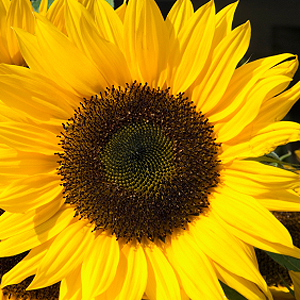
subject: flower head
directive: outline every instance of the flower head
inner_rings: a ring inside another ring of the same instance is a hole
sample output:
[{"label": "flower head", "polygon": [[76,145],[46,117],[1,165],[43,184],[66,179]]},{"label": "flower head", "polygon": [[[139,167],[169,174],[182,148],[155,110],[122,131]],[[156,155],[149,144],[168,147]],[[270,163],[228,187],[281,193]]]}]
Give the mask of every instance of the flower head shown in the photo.
[{"label": "flower head", "polygon": [[15,29],[22,54],[29,68],[0,65],[1,113],[0,134],[2,143],[0,169],[3,174],[0,207],[6,211],[0,218],[0,256],[11,256],[30,250],[29,254],[2,278],[1,287],[17,283],[30,276],[35,275],[28,289],[41,288],[61,281],[60,299],[140,299],[145,295],[150,299],[225,299],[219,280],[235,289],[248,299],[273,299],[268,287],[258,269],[254,247],[300,258],[300,250],[293,245],[289,232],[269,211],[299,211],[300,198],[293,190],[299,186],[299,174],[256,162],[254,158],[272,151],[279,145],[299,139],[300,125],[292,122],[280,121],[300,95],[300,83],[286,90],[298,65],[296,55],[284,54],[262,59],[236,67],[247,51],[250,38],[250,26],[248,22],[232,30],[231,25],[237,3],[231,4],[215,15],[213,0],[194,12],[191,1],[177,0],[165,21],[154,1],[131,0],[117,13],[104,1],[95,1],[89,10],[75,0],[67,0],[64,8],[66,35],[43,16],[35,16],[35,35],[20,29]]}]

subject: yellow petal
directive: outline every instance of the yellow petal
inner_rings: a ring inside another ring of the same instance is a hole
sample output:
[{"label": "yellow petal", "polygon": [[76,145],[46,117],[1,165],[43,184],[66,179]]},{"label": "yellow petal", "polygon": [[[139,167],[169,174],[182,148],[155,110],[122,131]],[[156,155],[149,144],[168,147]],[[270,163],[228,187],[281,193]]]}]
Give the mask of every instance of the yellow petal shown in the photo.
[{"label": "yellow petal", "polygon": [[9,24],[6,23],[6,17],[8,9],[11,3],[11,1],[0,1],[0,37],[1,35],[0,42],[0,62],[3,63],[12,63],[10,55],[8,51],[7,46],[6,35],[10,33],[11,29]]},{"label": "yellow petal", "polygon": [[170,264],[167,260],[165,256],[159,248],[154,245],[145,249],[148,267],[148,277],[146,291],[147,296],[151,299],[162,300],[164,299],[181,300],[181,296],[179,284],[174,271]]},{"label": "yellow petal", "polygon": [[300,198],[298,194],[294,191],[292,190],[286,190],[288,191],[278,189],[275,196],[273,191],[273,193],[267,193],[262,196],[258,196],[257,199],[260,203],[270,211],[295,211],[295,212],[300,210]]},{"label": "yellow petal", "polygon": [[25,258],[20,261],[17,265],[10,270],[10,271],[3,275],[1,283],[1,288],[2,288],[7,285],[17,284],[29,277],[33,275],[34,275],[41,260],[42,260],[46,253],[53,240],[52,239],[37,247],[33,248]]},{"label": "yellow petal", "polygon": [[214,20],[215,12],[214,1],[210,1],[197,10],[181,30],[178,36],[178,40],[179,44],[175,43],[170,51],[172,54],[169,64],[170,73],[167,78],[168,80],[167,85],[171,87],[172,94],[176,94],[180,92],[184,92],[194,81],[198,77],[204,66],[211,50],[211,44],[213,39],[215,26]]},{"label": "yellow petal", "polygon": [[281,62],[280,64],[276,65],[270,69],[265,72],[264,76],[265,78],[271,76],[279,75],[283,75],[293,79],[294,76],[296,71],[297,71],[299,64],[298,57],[296,56],[292,56],[290,60]]},{"label": "yellow petal", "polygon": [[[249,94],[245,96],[244,103],[234,115],[231,115],[220,123],[215,124],[215,129],[218,133],[217,140],[222,143],[234,138],[239,135],[246,126],[253,121],[258,114],[263,101],[270,98],[275,94],[277,94],[282,91],[283,85],[291,80],[286,76],[274,76],[262,80],[255,85]],[[213,118],[209,118],[212,122]]]},{"label": "yellow petal", "polygon": [[284,145],[290,142],[298,141],[300,138],[300,124],[294,122],[283,121],[279,122],[273,123],[258,131],[253,134],[249,140],[247,136],[241,137],[241,140],[233,140],[231,145],[222,144],[223,151],[219,157],[224,164],[228,162],[239,158],[256,157],[264,155],[273,151],[276,147],[280,145]]},{"label": "yellow petal", "polygon": [[253,264],[252,257],[249,253],[248,245],[246,245],[228,232],[218,223],[216,219],[211,216],[207,217],[203,217],[193,225],[190,225],[190,231],[199,248],[216,263],[225,269],[234,274],[252,282],[258,285],[263,292],[268,293],[267,285],[260,273],[255,264]]},{"label": "yellow petal", "polygon": [[141,83],[147,83],[151,87],[162,87],[166,78],[166,70],[169,52],[168,45],[169,35],[164,20],[158,7],[154,0],[141,1],[139,0],[133,0],[129,2],[124,21],[124,34],[125,52],[127,60],[131,70],[132,78]]},{"label": "yellow petal", "polygon": [[1,11],[2,12],[4,13],[2,14],[1,15],[1,20],[3,17],[3,20],[6,15],[10,5],[11,5],[11,0],[1,0],[0,3],[2,4],[0,4],[2,8]]},{"label": "yellow petal", "polygon": [[220,186],[214,194],[214,199],[212,199],[210,204],[211,210],[218,214],[223,220],[239,231],[242,231],[249,235],[263,239],[273,243],[283,244],[290,247],[293,247],[292,240],[290,235],[285,227],[265,208],[251,196],[237,192],[225,186]]},{"label": "yellow petal", "polygon": [[9,108],[8,106],[0,102],[0,115],[1,113],[0,120],[1,122],[18,121],[18,122],[22,121],[22,119],[14,109]]},{"label": "yellow petal", "polygon": [[62,300],[80,300],[82,299],[82,295],[81,274],[81,266],[79,263],[79,266],[72,272],[68,275],[61,281],[59,299]]},{"label": "yellow petal", "polygon": [[37,42],[36,36],[24,30],[18,28],[14,28],[15,33],[19,44],[20,50],[27,64],[30,68],[32,70],[38,72],[47,76],[47,69],[44,65],[44,64],[43,60],[37,59],[35,58],[40,55],[40,51],[39,46]]},{"label": "yellow petal", "polygon": [[41,15],[45,16],[47,12],[48,4],[48,0],[41,0],[39,7],[39,10],[38,10]]},{"label": "yellow petal", "polygon": [[253,182],[253,186],[255,183],[260,184],[267,184],[274,189],[278,188],[280,189],[287,188],[291,188],[295,187],[299,185],[299,175],[293,172],[279,168],[264,164],[254,161],[246,160],[241,161],[234,161],[220,172],[226,176],[227,175],[236,176],[236,178],[243,180],[248,180]]},{"label": "yellow petal", "polygon": [[33,176],[11,182],[0,194],[0,207],[5,210],[11,212],[19,213],[34,209],[47,203],[54,201],[59,201],[62,197],[62,191],[63,187],[60,185],[61,181],[59,176],[56,175],[41,174]]},{"label": "yellow petal", "polygon": [[[48,74],[51,74],[51,78],[56,78],[57,82],[62,81],[77,93],[83,97],[89,97],[96,94],[105,89],[107,85],[104,79],[93,62],[88,59],[85,54],[78,49],[70,40],[53,25],[49,22],[48,22],[40,16],[36,21],[36,28],[35,26],[37,40],[40,50],[40,55],[36,59],[40,59],[44,61],[44,66]],[[73,62],[81,62],[79,64]]]},{"label": "yellow petal", "polygon": [[95,19],[99,32],[102,37],[108,41],[117,45],[119,49],[123,51],[124,47],[124,31],[122,22],[118,16],[115,12],[113,8],[108,2],[104,0],[96,1],[94,3],[93,11],[95,15]]},{"label": "yellow petal", "polygon": [[13,180],[17,179],[22,178],[26,175],[31,175],[41,173],[50,173],[56,170],[57,166],[57,157],[54,155],[50,156],[34,152],[35,153],[27,152],[20,152],[12,148],[0,146],[0,165],[1,181],[1,185],[8,185]]},{"label": "yellow petal", "polygon": [[110,285],[114,279],[116,274],[117,267],[119,262],[119,246],[118,242],[115,237],[109,236],[105,233],[98,236],[91,245],[91,249],[87,252],[82,265],[81,275],[82,279],[82,300],[89,300],[99,294],[103,293]]},{"label": "yellow petal", "polygon": [[24,123],[22,124],[18,122],[2,122],[0,125],[0,135],[2,142],[6,144],[11,147],[21,151],[33,152],[37,152],[48,155],[52,155],[56,152],[62,151],[58,143],[59,141],[56,135],[48,131],[33,125],[31,125]]},{"label": "yellow petal", "polygon": [[127,8],[127,4],[125,0],[123,3],[124,4],[122,4],[116,9],[116,13],[120,19],[122,23],[123,22],[124,24],[125,15]]},{"label": "yellow petal", "polygon": [[[292,240],[288,232],[285,228],[270,212],[268,217],[265,208],[260,207],[257,201],[253,207],[253,199],[249,201],[246,201],[245,206],[240,199],[246,199],[245,196],[239,196],[240,207],[243,211],[238,210],[235,201],[228,200],[229,197],[223,194],[222,197],[217,196],[211,203],[212,208],[213,203],[221,201],[224,208],[219,210],[215,209],[211,209],[210,214],[217,219],[220,224],[237,237],[246,243],[258,248],[268,251],[300,258],[300,250],[292,245]],[[232,190],[230,194],[234,194]],[[227,208],[225,207],[225,203],[227,204]],[[248,200],[251,198],[247,196]]]},{"label": "yellow petal", "polygon": [[247,234],[246,232],[239,230],[236,229],[236,227],[232,227],[227,224],[220,219],[219,218],[219,222],[222,223],[225,228],[226,228],[239,238],[245,242],[245,243],[250,244],[257,248],[263,249],[263,250],[271,252],[290,256],[298,258],[300,258],[300,252],[298,248],[296,247],[288,247],[282,244],[274,243],[268,241],[262,238]]},{"label": "yellow petal", "polygon": [[85,253],[90,247],[94,238],[94,234],[91,231],[91,226],[86,226],[88,221],[79,220],[71,224],[55,237],[46,254],[40,262],[33,280],[27,289],[33,289],[40,288],[51,285],[62,280],[64,278],[69,274],[73,272],[76,267],[81,263]]},{"label": "yellow petal", "polygon": [[222,182],[229,187],[242,193],[251,195],[270,211],[298,211],[300,208],[300,197],[293,189],[299,186],[299,175],[293,172],[252,161],[235,161],[222,170],[221,174]]},{"label": "yellow petal", "polygon": [[9,107],[19,110],[20,118],[25,121],[24,115],[32,118],[47,121],[53,118],[63,120],[67,119],[73,114],[75,103],[73,102],[78,102],[77,107],[79,102],[74,95],[72,96],[65,90],[60,87],[54,82],[38,73],[26,68],[14,66],[0,65],[0,78],[1,100],[4,103]]},{"label": "yellow petal", "polygon": [[7,23],[11,26],[24,29],[29,32],[33,33],[34,31],[34,25],[33,10],[30,1],[18,0],[12,0],[8,10],[7,17]]},{"label": "yellow petal", "polygon": [[212,61],[208,69],[204,72],[200,74],[195,83],[195,87],[193,91],[193,100],[195,103],[198,110],[210,117],[211,112],[220,100],[225,92],[238,63],[242,58],[248,48],[250,40],[250,22],[240,26],[230,33],[227,37],[222,40],[216,48],[213,53]]},{"label": "yellow petal", "polygon": [[[49,78],[57,78],[56,71],[48,65],[48,61],[44,59],[44,57],[37,59],[41,54],[41,50],[38,43],[37,37],[23,30],[16,28],[14,28],[18,41],[21,53],[30,69]],[[54,85],[54,87],[58,85],[67,91],[72,93],[74,98],[74,91],[72,87],[64,80],[58,80]],[[50,79],[43,81],[51,81]],[[56,89],[52,88],[53,92]]]},{"label": "yellow petal", "polygon": [[33,229],[38,226],[45,222],[49,219],[55,214],[56,214],[63,204],[64,200],[62,197],[58,200],[56,200],[46,204],[34,210],[24,213],[13,213],[6,211],[0,216],[0,221],[1,225],[0,232],[0,238],[3,240],[26,231]]},{"label": "yellow petal", "polygon": [[[4,45],[3,46],[3,42],[0,38],[0,61],[1,63],[5,63],[9,64],[12,63],[11,59]],[[1,10],[0,12],[1,15]],[[1,27],[1,23],[0,25]],[[1,31],[0,33],[1,35]],[[1,6],[0,8],[1,9]]]},{"label": "yellow petal", "polygon": [[96,0],[78,0],[78,2],[82,4],[86,9],[93,17],[94,18],[95,18],[94,13],[95,15],[94,8]]},{"label": "yellow petal", "polygon": [[242,295],[247,299],[256,300],[265,300],[272,299],[272,295],[268,290],[268,294],[269,298],[266,298],[266,296],[257,285],[250,281],[244,279],[244,278],[240,277],[215,263],[214,265],[215,267],[219,278],[222,282],[231,287]]},{"label": "yellow petal", "polygon": [[289,274],[293,282],[294,286],[294,291],[296,300],[299,300],[300,298],[300,272],[289,271]]},{"label": "yellow petal", "polygon": [[167,247],[166,252],[167,257],[173,267],[176,271],[180,278],[183,288],[188,296],[192,299],[225,299],[224,293],[218,281],[212,266],[212,261],[200,250],[191,237],[186,234],[182,234],[177,238],[173,238],[170,246]]},{"label": "yellow petal", "polygon": [[216,23],[215,28],[216,26],[215,33],[213,43],[213,48],[215,48],[221,41],[223,39],[231,32],[233,18],[238,2],[239,1],[237,1],[233,3],[228,5],[216,14]]},{"label": "yellow petal", "polygon": [[244,136],[250,136],[253,132],[257,131],[270,124],[274,122],[282,120],[287,113],[288,113],[291,108],[300,97],[300,82],[299,82],[289,89],[275,97],[274,97],[263,103],[257,116],[241,133]]},{"label": "yellow petal", "polygon": [[0,32],[2,32],[2,30],[5,25],[6,17],[8,9],[11,3],[11,1],[3,0],[5,1],[1,0],[0,3],[0,23],[1,25]]},{"label": "yellow petal", "polygon": [[210,121],[215,123],[220,121],[235,113],[241,106],[243,102],[246,95],[249,94],[258,81],[265,77],[265,73],[270,69],[284,61],[292,58],[296,56],[289,54],[282,54],[257,60],[253,62],[245,64],[235,70],[231,80],[226,91],[218,105],[214,111],[214,115],[210,117]]},{"label": "yellow petal", "polygon": [[38,246],[44,243],[52,238],[65,229],[70,223],[73,219],[74,213],[74,208],[66,206],[59,211],[46,221],[32,229],[29,229],[21,233],[16,234],[14,233],[9,235],[14,235],[0,242],[0,256],[13,256]]},{"label": "yellow petal", "polygon": [[[147,263],[145,255],[143,248],[139,246],[138,248],[132,247],[127,244],[121,249],[120,258],[115,278],[111,285],[105,294],[107,300],[108,299],[120,300],[127,299],[141,299],[145,291],[147,280]],[[99,300],[102,299],[106,299],[99,296]],[[98,297],[95,298],[98,300]]]},{"label": "yellow petal", "polygon": [[169,29],[170,33],[171,36],[172,34],[175,38],[176,37],[180,31],[185,25],[189,19],[194,13],[193,3],[189,0],[179,0],[174,3],[166,18],[166,23]]},{"label": "yellow petal", "polygon": [[8,29],[7,34],[7,45],[10,56],[12,59],[13,64],[19,65],[23,65],[24,63],[23,59],[19,52],[19,47],[15,36],[13,31],[10,27],[17,28],[21,28],[29,32],[34,33],[34,20],[32,10],[32,6],[29,0],[12,0],[8,11],[6,20]]},{"label": "yellow petal", "polygon": [[67,34],[66,30],[65,21],[65,14],[64,16],[65,8],[65,0],[57,0],[53,1],[47,12],[46,16],[48,20],[58,28],[62,33]]},{"label": "yellow petal", "polygon": [[[102,38],[91,16],[81,4],[74,0],[68,0],[66,3],[66,23],[68,35],[77,47],[88,56],[91,61],[93,61],[102,75],[106,82],[107,86],[118,85],[125,86],[126,82],[131,82],[131,76],[124,56],[118,47],[114,44]],[[107,3],[108,6],[111,6]]]}]

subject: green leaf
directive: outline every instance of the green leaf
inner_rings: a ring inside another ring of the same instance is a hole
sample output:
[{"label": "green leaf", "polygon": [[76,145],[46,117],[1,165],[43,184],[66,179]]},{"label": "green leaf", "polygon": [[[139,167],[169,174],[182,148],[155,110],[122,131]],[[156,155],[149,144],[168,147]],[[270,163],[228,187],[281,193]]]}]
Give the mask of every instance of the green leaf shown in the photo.
[{"label": "green leaf", "polygon": [[[41,1],[42,0],[31,0],[32,5],[35,12],[39,12],[39,8]],[[47,6],[48,10],[51,4],[52,4],[54,0],[48,0],[48,8]]]},{"label": "green leaf", "polygon": [[271,252],[265,251],[271,258],[285,268],[292,271],[300,272],[300,259],[299,259],[292,257]]},{"label": "green leaf", "polygon": [[246,298],[230,287],[223,283],[224,282],[219,281],[223,289],[225,294],[229,300],[247,300]]},{"label": "green leaf", "polygon": [[33,8],[35,12],[38,12],[41,0],[37,0],[35,1],[31,1]]},{"label": "green leaf", "polygon": [[106,2],[108,2],[114,9],[114,0],[106,0]]}]

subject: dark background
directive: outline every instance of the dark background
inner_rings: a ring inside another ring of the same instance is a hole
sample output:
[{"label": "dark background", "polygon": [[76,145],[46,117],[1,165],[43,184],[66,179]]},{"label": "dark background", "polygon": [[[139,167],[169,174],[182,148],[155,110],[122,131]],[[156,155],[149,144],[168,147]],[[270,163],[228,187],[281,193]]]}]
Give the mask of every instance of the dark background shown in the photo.
[{"label": "dark background", "polygon": [[[246,57],[250,57],[250,61],[267,56],[286,52],[296,54],[300,57],[300,0],[240,0],[234,17],[233,28],[249,20],[251,23],[251,42]],[[300,100],[294,106],[285,119],[300,122]],[[156,0],[164,16],[166,16],[171,7],[175,1],[171,0]],[[215,0],[216,11],[218,11],[227,5],[236,1],[228,0]],[[300,143],[294,143],[286,148],[281,150],[282,154],[288,150],[292,151],[296,149],[300,148]],[[192,0],[195,10],[199,7],[208,2],[207,0]],[[300,71],[298,70],[291,85],[300,80]],[[115,0],[115,7],[118,7],[124,1],[120,0]]]}]

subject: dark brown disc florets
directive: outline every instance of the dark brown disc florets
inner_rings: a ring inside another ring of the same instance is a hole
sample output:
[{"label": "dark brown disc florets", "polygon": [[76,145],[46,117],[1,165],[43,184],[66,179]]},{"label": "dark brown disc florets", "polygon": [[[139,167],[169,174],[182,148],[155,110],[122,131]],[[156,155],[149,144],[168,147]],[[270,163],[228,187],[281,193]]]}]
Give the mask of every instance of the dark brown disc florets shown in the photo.
[{"label": "dark brown disc florets", "polygon": [[185,228],[187,223],[209,206],[208,196],[210,188],[215,187],[219,179],[217,153],[219,145],[215,143],[213,127],[203,115],[195,110],[194,104],[181,94],[174,96],[169,94],[169,90],[152,89],[147,86],[134,83],[123,89],[110,88],[103,94],[85,101],[72,118],[65,125],[61,137],[62,153],[58,154],[61,158],[59,172],[62,177],[66,202],[76,205],[76,214],[89,219],[95,226],[95,230],[108,230],[118,238],[124,238],[128,241],[134,239],[139,241],[144,237],[153,240],[157,238],[163,240],[177,228]]}]

